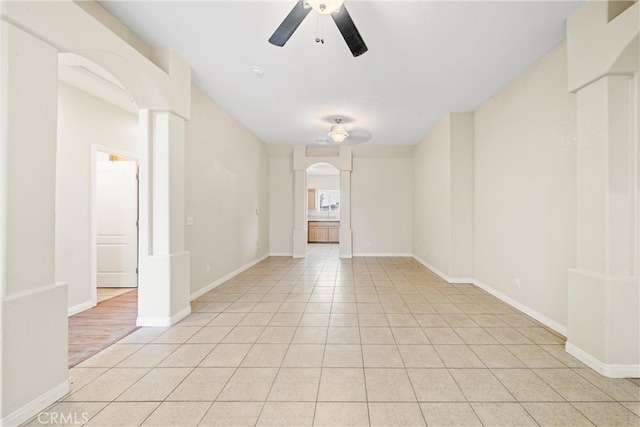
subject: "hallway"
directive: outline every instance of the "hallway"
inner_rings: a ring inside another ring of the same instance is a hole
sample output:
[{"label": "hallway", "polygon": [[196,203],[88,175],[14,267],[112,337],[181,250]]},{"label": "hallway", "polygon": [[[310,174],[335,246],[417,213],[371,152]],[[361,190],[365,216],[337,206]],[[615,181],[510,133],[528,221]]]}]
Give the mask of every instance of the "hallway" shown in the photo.
[{"label": "hallway", "polygon": [[[70,370],[73,392],[47,412],[85,414],[88,425],[199,425],[204,426],[265,425],[385,425],[564,425],[637,426],[640,421],[640,388],[630,380],[604,378],[563,351],[564,339],[472,285],[449,285],[411,258],[337,258],[337,245],[310,245],[306,260],[272,256],[192,302],[193,314],[172,328],[142,328]],[[30,425],[41,425],[36,418]]]}]

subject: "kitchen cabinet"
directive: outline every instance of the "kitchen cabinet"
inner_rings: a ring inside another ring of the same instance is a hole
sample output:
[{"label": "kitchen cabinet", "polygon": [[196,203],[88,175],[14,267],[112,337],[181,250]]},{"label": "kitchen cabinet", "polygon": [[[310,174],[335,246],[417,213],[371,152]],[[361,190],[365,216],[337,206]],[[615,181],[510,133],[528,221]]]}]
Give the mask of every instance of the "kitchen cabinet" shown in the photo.
[{"label": "kitchen cabinet", "polygon": [[308,243],[339,243],[339,235],[340,221],[308,221]]}]

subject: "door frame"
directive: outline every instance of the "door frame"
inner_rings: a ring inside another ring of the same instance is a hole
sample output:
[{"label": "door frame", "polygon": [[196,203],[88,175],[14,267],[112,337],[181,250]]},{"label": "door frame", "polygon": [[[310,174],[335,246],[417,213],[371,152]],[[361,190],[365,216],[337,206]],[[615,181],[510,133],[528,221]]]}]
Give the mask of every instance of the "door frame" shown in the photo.
[{"label": "door frame", "polygon": [[[90,249],[91,265],[90,269],[91,275],[91,303],[92,307],[97,306],[97,225],[97,156],[98,152],[125,157],[134,160],[139,168],[140,162],[140,156],[137,154],[93,143],[91,145],[91,192],[90,224],[91,228]],[[140,246],[139,237],[139,229],[136,235],[137,252],[136,263],[136,268],[138,271],[139,263],[139,250]],[[140,189],[138,186],[137,193],[137,204],[139,205]],[[137,221],[139,221],[139,208],[138,209],[138,216]]]}]

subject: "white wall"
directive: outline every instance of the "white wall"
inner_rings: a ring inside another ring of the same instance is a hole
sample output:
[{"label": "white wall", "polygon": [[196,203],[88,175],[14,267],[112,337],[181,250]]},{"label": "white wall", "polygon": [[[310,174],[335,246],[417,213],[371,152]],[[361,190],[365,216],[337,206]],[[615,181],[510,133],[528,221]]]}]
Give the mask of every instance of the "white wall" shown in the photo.
[{"label": "white wall", "polygon": [[283,153],[273,153],[270,148],[269,194],[270,196],[269,205],[270,235],[269,250],[272,255],[291,255],[293,252],[294,201],[294,175],[292,163],[292,150],[287,150]]},{"label": "white wall", "polygon": [[420,259],[436,269],[444,275],[449,275],[449,255],[451,247],[451,194],[450,133],[450,118],[448,114],[434,127],[416,147],[414,151],[414,205],[413,228],[413,253]]},{"label": "white wall", "polygon": [[[340,177],[338,174],[334,175],[312,175],[308,174],[307,177],[307,189],[330,190],[340,190]],[[338,173],[338,171],[335,172]]]},{"label": "white wall", "polygon": [[473,170],[473,113],[450,113],[443,118],[423,139],[416,147],[414,154],[414,207],[413,230],[413,255],[427,265],[448,281],[459,282],[467,282],[473,277]]},{"label": "white wall", "polygon": [[57,282],[69,283],[68,305],[70,309],[81,306],[87,309],[91,299],[92,278],[91,273],[91,170],[92,166],[91,147],[95,144],[134,154],[138,152],[138,120],[137,116],[114,106],[65,83],[59,81],[58,90],[58,135],[56,177],[56,234],[55,251],[56,269],[55,276]]},{"label": "white wall", "polygon": [[450,115],[451,133],[450,157],[451,167],[450,175],[451,195],[451,232],[450,265],[449,275],[456,281],[466,281],[473,277],[474,259],[474,134],[474,113],[454,113]]},{"label": "white wall", "polygon": [[198,87],[192,85],[192,118],[186,124],[185,173],[185,195],[186,217],[193,217],[194,225],[186,227],[185,246],[190,253],[191,265],[191,295],[201,293],[209,285],[255,261],[269,252],[269,159],[265,145],[224,110],[207,97]]},{"label": "white wall", "polygon": [[413,171],[412,150],[401,146],[394,149],[387,146],[377,154],[370,146],[368,152],[362,152],[354,148],[353,168],[351,185],[352,207],[353,255],[406,255],[411,253],[412,243]]},{"label": "white wall", "polygon": [[[567,326],[567,270],[576,265],[576,157],[575,153],[576,97],[567,92],[567,50],[564,42],[475,111],[475,279],[562,326]],[[509,286],[516,278],[520,278],[521,288]]]}]

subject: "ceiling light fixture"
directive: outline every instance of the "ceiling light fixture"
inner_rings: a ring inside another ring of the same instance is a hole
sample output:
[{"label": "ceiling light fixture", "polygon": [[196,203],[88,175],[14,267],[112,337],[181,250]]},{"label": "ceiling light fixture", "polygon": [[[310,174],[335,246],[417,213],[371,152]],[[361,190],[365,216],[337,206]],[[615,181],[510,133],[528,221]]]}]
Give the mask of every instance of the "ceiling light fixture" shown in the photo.
[{"label": "ceiling light fixture", "polygon": [[346,130],[345,126],[341,125],[342,119],[337,117],[335,120],[336,124],[331,127],[331,130],[328,135],[335,142],[339,144],[343,142],[349,135],[349,134]]},{"label": "ceiling light fixture", "polygon": [[257,77],[262,77],[264,72],[263,68],[259,66],[252,66],[251,69],[252,74]]},{"label": "ceiling light fixture", "polygon": [[306,4],[314,10],[319,13],[324,14],[328,14],[337,10],[341,7],[345,0],[306,0]]}]

